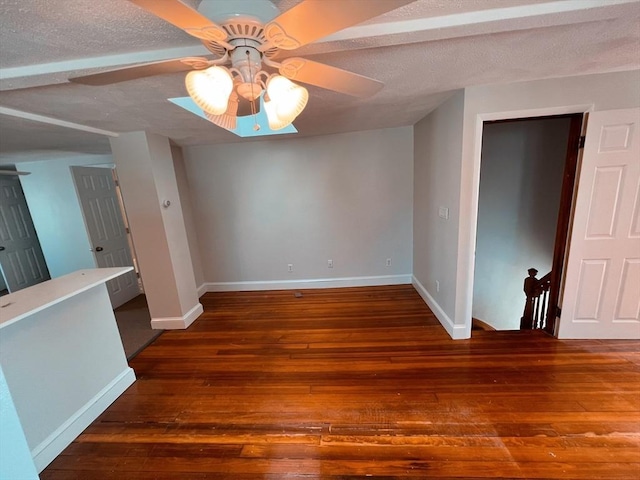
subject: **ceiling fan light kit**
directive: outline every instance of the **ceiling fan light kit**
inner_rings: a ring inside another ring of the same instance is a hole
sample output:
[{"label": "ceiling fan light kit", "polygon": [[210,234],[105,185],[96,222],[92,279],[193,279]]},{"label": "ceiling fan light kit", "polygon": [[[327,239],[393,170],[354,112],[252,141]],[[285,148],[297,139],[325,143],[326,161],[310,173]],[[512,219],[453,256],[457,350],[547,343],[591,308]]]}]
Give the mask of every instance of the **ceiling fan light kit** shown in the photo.
[{"label": "ceiling fan light kit", "polygon": [[203,70],[190,71],[186,76],[185,83],[188,93],[198,106],[211,115],[223,115],[227,110],[230,95],[233,89],[233,79],[230,73],[226,68],[218,66],[213,66]]},{"label": "ceiling fan light kit", "polygon": [[[217,58],[192,57],[124,68],[70,79],[74,82],[90,85],[103,85],[140,78],[152,75],[187,70],[185,84],[189,96],[202,111],[202,117],[223,128],[234,131],[240,117],[254,117],[254,131],[261,131],[257,114],[259,107],[263,105],[269,126],[265,135],[289,126],[304,109],[310,97],[307,89],[291,81],[301,82],[358,97],[372,96],[384,86],[382,82],[345,70],[300,58],[287,58],[280,62],[273,60],[282,51],[293,50],[328,35],[410,3],[416,0],[303,0],[281,14],[269,0],[234,1],[202,0],[197,11],[179,0],[128,0],[146,11],[172,24],[198,39]],[[269,69],[278,70],[275,74],[265,70],[262,65]]]}]

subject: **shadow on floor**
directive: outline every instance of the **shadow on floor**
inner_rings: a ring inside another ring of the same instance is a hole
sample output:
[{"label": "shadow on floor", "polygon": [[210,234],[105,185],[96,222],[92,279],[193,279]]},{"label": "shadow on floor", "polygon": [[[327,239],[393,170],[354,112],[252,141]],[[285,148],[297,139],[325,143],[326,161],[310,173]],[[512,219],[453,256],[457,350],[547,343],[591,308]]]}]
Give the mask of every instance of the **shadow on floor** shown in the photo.
[{"label": "shadow on floor", "polygon": [[123,344],[125,353],[128,360],[130,360],[162,334],[163,330],[152,330],[150,323],[151,319],[145,295],[140,295],[114,310],[117,324]]}]

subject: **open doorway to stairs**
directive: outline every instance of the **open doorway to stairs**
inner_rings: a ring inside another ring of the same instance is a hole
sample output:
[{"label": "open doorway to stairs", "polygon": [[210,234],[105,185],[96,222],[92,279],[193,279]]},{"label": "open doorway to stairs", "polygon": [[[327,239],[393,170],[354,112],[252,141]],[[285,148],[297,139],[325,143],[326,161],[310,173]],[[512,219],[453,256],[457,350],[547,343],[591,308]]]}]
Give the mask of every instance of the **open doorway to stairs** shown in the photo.
[{"label": "open doorway to stairs", "polygon": [[[516,330],[523,328],[542,328],[550,333],[554,332],[570,218],[583,115],[575,114],[484,122],[483,127],[472,315],[474,329]],[[532,274],[527,287],[543,294],[535,305],[527,299],[523,288],[525,278]]]}]

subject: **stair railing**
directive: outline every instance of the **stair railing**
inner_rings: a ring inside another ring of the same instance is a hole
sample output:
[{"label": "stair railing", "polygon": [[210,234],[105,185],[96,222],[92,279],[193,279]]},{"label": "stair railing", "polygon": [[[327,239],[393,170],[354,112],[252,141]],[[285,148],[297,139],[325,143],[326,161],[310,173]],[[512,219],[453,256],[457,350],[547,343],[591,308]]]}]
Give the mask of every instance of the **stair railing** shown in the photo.
[{"label": "stair railing", "polygon": [[539,279],[535,278],[538,272],[534,267],[528,270],[529,275],[524,281],[524,290],[526,297],[526,301],[523,315],[521,318],[520,330],[539,329],[544,329],[546,325],[549,305],[548,304],[548,299],[551,282],[552,271]]}]

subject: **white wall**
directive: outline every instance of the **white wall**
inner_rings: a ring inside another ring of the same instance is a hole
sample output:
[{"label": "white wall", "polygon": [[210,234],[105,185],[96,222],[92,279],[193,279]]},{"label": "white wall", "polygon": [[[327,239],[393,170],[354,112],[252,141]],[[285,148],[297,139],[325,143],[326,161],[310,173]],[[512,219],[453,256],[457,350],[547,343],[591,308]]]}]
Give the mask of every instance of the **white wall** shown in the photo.
[{"label": "white wall", "polygon": [[14,403],[1,366],[0,367],[0,478],[5,479],[37,480],[39,478]]},{"label": "white wall", "polygon": [[484,321],[499,330],[519,329],[524,304],[523,281],[532,266],[539,271],[538,279],[551,270],[558,212],[570,123],[570,118],[543,119],[485,124],[483,134],[473,303],[473,317]]},{"label": "white wall", "polygon": [[147,299],[152,319],[152,328],[186,328],[203,310],[198,298],[192,262],[171,150],[168,138],[144,132],[129,132],[110,139],[113,156],[117,166],[121,189]]},{"label": "white wall", "polygon": [[[412,269],[412,179],[413,155],[411,126],[392,129],[303,138],[281,138],[256,142],[184,148],[184,153],[205,280],[212,289],[257,288],[256,284],[233,284],[233,282],[269,282],[320,279],[340,279],[360,277],[352,283],[363,282],[362,277],[404,276],[407,282]],[[329,258],[335,263],[331,270],[326,266]],[[392,266],[385,266],[387,257],[392,259]],[[293,264],[293,272],[287,272],[287,264]],[[378,282],[394,281],[388,277]]]},{"label": "white wall", "polygon": [[[119,396],[135,381],[134,371],[128,366],[104,281],[117,273],[111,269],[72,274],[68,277],[39,284],[12,294],[16,307],[7,309],[7,316],[0,332],[0,363],[36,468],[40,472]],[[22,480],[23,477],[0,477],[4,480]]]},{"label": "white wall", "polygon": [[482,126],[483,121],[504,118],[515,118],[635,107],[640,105],[640,71],[631,71],[507,84],[466,88],[465,93],[462,162],[461,167],[453,161],[449,166],[449,174],[458,176],[460,184],[459,189],[460,195],[456,205],[460,210],[459,226],[456,232],[457,236],[449,235],[448,240],[458,242],[457,266],[448,261],[448,269],[457,268],[455,324],[465,326],[466,336],[470,336],[471,324],[473,285],[474,251],[476,231]]},{"label": "white wall", "polygon": [[86,155],[48,160],[20,163],[20,170],[31,172],[29,176],[21,176],[20,179],[27,202],[51,277],[55,278],[80,269],[96,267],[95,259],[93,254],[80,207],[70,166],[107,165],[113,162],[111,155]]},{"label": "white wall", "polygon": [[182,150],[180,147],[171,146],[171,150],[179,195],[188,242],[195,280],[197,287],[202,287],[205,282],[200,255],[200,250],[194,221],[190,187],[187,179]]},{"label": "white wall", "polygon": [[[414,177],[414,260],[413,265],[414,285],[447,330],[455,339],[458,335],[454,325],[455,311],[458,207],[459,189],[459,172],[462,147],[462,133],[464,98],[464,92],[460,91],[455,94],[438,108],[414,126],[414,148],[415,154]],[[448,208],[448,219],[440,218],[439,207]],[[435,285],[439,281],[439,291]]]}]

